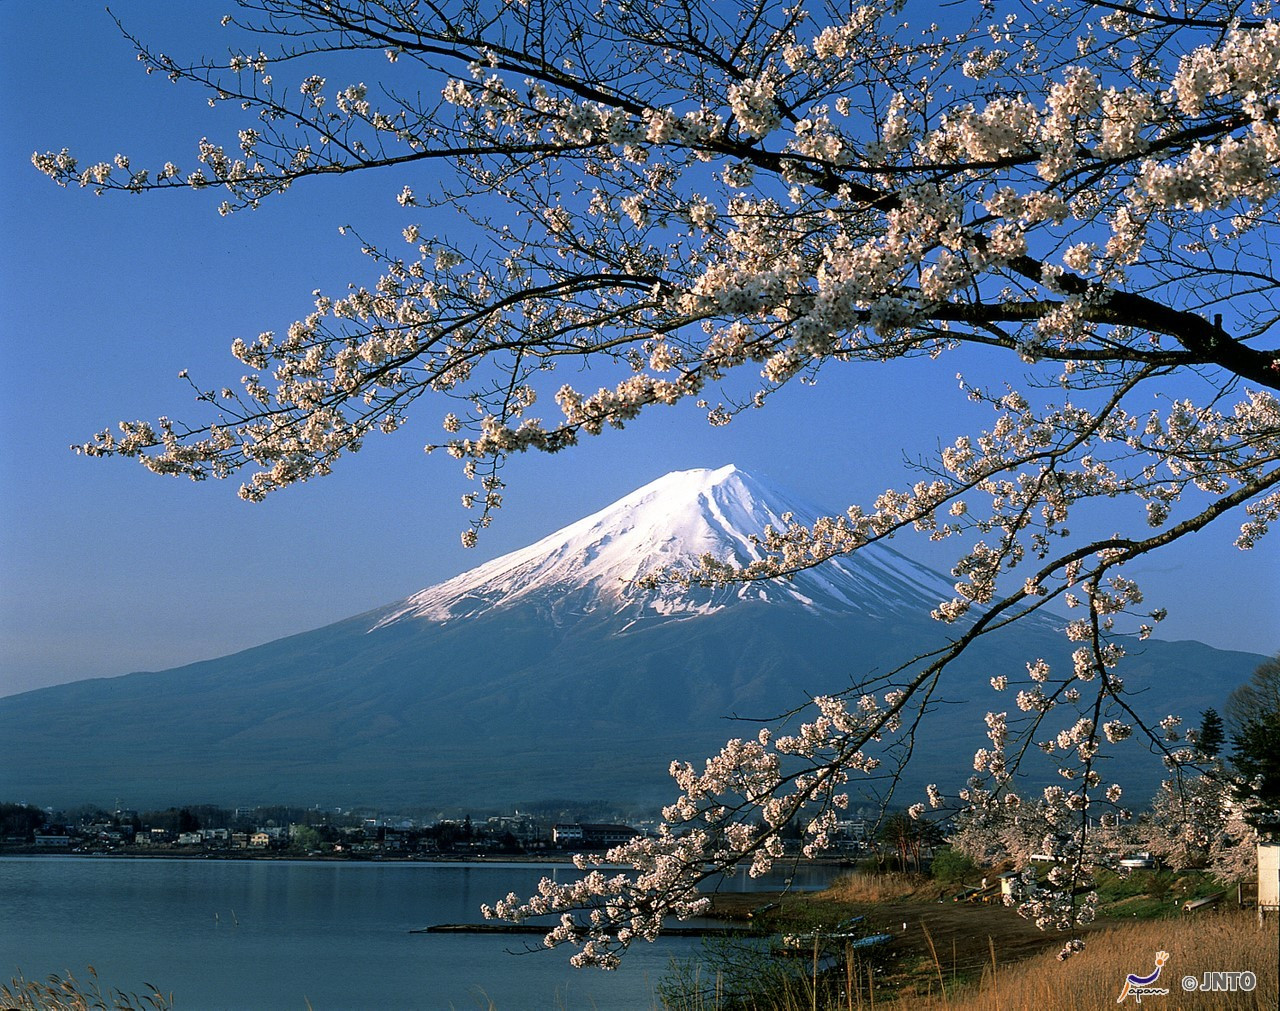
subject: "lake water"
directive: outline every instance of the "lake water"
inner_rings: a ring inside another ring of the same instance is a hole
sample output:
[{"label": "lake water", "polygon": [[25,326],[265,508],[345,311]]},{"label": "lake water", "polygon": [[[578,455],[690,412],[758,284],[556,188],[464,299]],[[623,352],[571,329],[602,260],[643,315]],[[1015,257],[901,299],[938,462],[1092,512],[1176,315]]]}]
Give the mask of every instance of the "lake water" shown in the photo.
[{"label": "lake water", "polygon": [[[379,863],[134,859],[56,856],[0,858],[0,975],[37,979],[68,971],[82,979],[91,964],[105,985],[139,993],[147,982],[172,995],[178,1011],[214,1009],[433,1009],[494,1008],[498,1011],[658,1008],[655,989],[672,960],[698,952],[699,940],[674,938],[634,945],[619,972],[577,971],[567,965],[568,952],[525,951],[538,935],[410,934],[409,930],[435,923],[480,921],[479,906],[513,891],[528,895],[542,876],[573,877],[572,866],[517,863]],[[779,878],[754,881],[742,873],[722,886],[734,891],[781,887]],[[796,876],[795,887],[818,887],[828,871],[815,867]]]}]

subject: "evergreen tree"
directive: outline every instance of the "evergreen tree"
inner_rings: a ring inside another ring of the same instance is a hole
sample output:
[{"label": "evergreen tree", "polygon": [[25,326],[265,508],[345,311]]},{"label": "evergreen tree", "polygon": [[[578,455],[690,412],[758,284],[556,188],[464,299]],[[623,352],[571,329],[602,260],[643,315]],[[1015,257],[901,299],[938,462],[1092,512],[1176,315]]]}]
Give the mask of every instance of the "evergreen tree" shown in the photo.
[{"label": "evergreen tree", "polygon": [[1280,834],[1280,654],[1266,660],[1257,667],[1248,681],[1231,692],[1226,701],[1225,710],[1231,731],[1232,753],[1229,763],[1242,781],[1236,788],[1236,797],[1244,804],[1247,820],[1262,832],[1272,835]]},{"label": "evergreen tree", "polygon": [[1272,710],[1259,713],[1247,721],[1233,737],[1233,753],[1230,762],[1243,781],[1237,788],[1237,797],[1245,804],[1248,821],[1262,832],[1273,836],[1280,833],[1280,710]]},{"label": "evergreen tree", "polygon": [[1222,719],[1213,707],[1202,712],[1202,719],[1197,738],[1197,749],[1205,758],[1213,759],[1218,757],[1226,740],[1224,724]]}]

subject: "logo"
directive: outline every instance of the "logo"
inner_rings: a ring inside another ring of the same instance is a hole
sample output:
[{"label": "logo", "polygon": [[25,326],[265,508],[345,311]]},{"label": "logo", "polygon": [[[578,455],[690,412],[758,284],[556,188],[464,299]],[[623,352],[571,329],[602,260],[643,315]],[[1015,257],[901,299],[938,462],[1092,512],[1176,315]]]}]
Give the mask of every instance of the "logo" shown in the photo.
[{"label": "logo", "polygon": [[1160,977],[1161,971],[1169,958],[1169,953],[1164,951],[1158,951],[1155,956],[1155,969],[1151,974],[1144,976],[1133,974],[1127,975],[1122,991],[1117,999],[1116,1003],[1123,1003],[1129,996],[1133,996],[1136,1003],[1140,1004],[1143,996],[1163,996],[1168,994],[1168,989],[1153,986]]},{"label": "logo", "polygon": [[1237,991],[1250,992],[1255,989],[1257,981],[1256,974],[1250,971],[1215,971],[1204,973],[1201,979],[1194,976],[1184,976],[1182,980],[1182,989],[1187,992]]}]

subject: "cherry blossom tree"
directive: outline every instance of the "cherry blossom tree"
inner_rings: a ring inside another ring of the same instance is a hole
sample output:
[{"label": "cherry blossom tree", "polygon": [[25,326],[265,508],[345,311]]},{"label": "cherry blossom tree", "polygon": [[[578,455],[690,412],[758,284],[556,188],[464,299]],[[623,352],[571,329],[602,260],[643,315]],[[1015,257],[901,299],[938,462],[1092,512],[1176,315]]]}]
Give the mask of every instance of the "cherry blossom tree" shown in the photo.
[{"label": "cherry blossom tree", "polygon": [[1045,839],[1054,834],[1055,826],[1050,820],[1050,812],[1037,802],[1024,804],[1019,797],[1002,808],[977,809],[962,812],[953,819],[950,841],[953,847],[983,866],[991,868],[1006,862],[1021,868],[1028,865],[1033,854],[1042,852]]},{"label": "cherry blossom tree", "polygon": [[1222,882],[1237,882],[1257,877],[1259,867],[1257,862],[1259,834],[1256,828],[1248,822],[1246,807],[1238,802],[1228,801],[1223,830],[1211,844],[1209,870]]},{"label": "cherry blossom tree", "polygon": [[1152,803],[1149,818],[1147,849],[1161,858],[1164,863],[1176,870],[1203,867],[1209,862],[1211,852],[1223,836],[1230,811],[1230,779],[1220,767],[1215,774],[1191,777],[1182,782],[1165,781]]},{"label": "cherry blossom tree", "polygon": [[[1124,693],[1124,630],[1146,636],[1161,617],[1123,566],[1218,521],[1239,525],[1238,547],[1250,548],[1280,514],[1280,349],[1274,333],[1280,296],[1272,249],[1280,184],[1280,27],[1267,0],[980,2],[939,7],[905,0],[840,3],[752,0],[240,0],[226,59],[179,60],[136,43],[143,67],[244,112],[237,138],[201,140],[194,165],[137,166],[125,153],[88,165],[66,150],[35,154],[34,164],[60,184],[131,193],[182,187],[219,191],[224,214],[255,207],[314,177],[391,169],[406,225],[392,249],[362,236],[377,277],[316,299],[293,325],[232,347],[249,371],[239,389],[192,385],[205,413],[189,421],[127,422],[83,445],[85,454],[133,457],[155,472],[196,478],[242,476],[247,500],[325,473],[374,433],[399,430],[421,399],[444,423],[439,445],[477,481],[468,544],[501,506],[503,460],[523,451],[559,452],[660,405],[694,400],[718,426],[825,369],[871,368],[892,359],[995,363],[1007,385],[958,379],[959,393],[990,411],[988,428],[956,435],[902,485],[815,524],[762,531],[766,558],[741,571],[713,557],[668,578],[701,581],[781,578],[906,530],[955,544],[955,593],[934,611],[953,630],[946,646],[811,706],[794,733],[732,741],[703,767],[673,765],[679,791],[661,832],[608,853],[637,870],[617,875],[584,858],[584,879],[497,904],[501,916],[562,915],[546,942],[577,944],[576,963],[611,966],[631,941],[656,935],[664,915],[697,912],[706,875],[743,861],[759,873],[782,853],[782,828],[802,820],[808,853],[826,846],[851,778],[877,769],[877,743],[911,740],[952,663],[988,632],[1066,606],[1075,656],[1065,668],[1037,659],[991,679],[998,696],[970,786],[950,800],[931,790],[927,806],[994,812],[1022,804],[1011,776],[1028,747],[1056,758],[1063,780],[1028,801],[1055,829],[1059,874],[1029,914],[1062,927],[1090,914],[1074,897],[1094,858],[1089,816],[1120,815],[1120,786],[1103,780],[1100,754],[1129,737],[1187,761],[1177,717],[1144,726]],[[1090,533],[1093,502],[1137,504],[1120,532]],[[437,210],[461,207],[473,226],[464,238],[431,233]],[[605,381],[593,390],[555,376],[585,362]]]},{"label": "cherry blossom tree", "polygon": [[1206,774],[1164,781],[1139,829],[1143,846],[1176,870],[1205,866],[1223,882],[1237,881],[1257,873],[1256,848],[1258,833],[1248,821],[1249,808],[1236,797],[1241,782],[1217,761]]}]

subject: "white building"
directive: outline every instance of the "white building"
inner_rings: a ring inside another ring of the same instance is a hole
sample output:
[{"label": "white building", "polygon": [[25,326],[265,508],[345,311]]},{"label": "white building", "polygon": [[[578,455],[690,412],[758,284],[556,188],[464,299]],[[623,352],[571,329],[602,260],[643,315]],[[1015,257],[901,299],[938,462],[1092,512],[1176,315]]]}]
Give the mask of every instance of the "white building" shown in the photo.
[{"label": "white building", "polygon": [[553,843],[560,845],[576,843],[582,843],[584,839],[583,827],[579,824],[557,824],[553,826],[552,835]]},{"label": "white building", "polygon": [[1266,912],[1274,913],[1280,911],[1280,843],[1259,841],[1257,845],[1258,887],[1258,915],[1261,922]]}]

